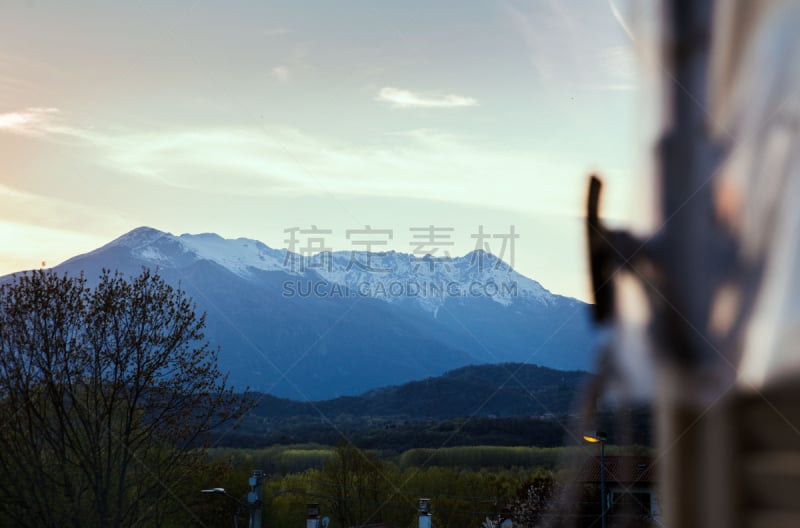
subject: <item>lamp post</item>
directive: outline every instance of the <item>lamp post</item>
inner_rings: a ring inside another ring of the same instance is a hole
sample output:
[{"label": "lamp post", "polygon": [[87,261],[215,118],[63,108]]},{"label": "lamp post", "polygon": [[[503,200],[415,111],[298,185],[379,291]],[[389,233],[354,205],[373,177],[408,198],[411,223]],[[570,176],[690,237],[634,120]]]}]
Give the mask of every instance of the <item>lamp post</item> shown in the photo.
[{"label": "lamp post", "polygon": [[250,518],[248,528],[261,528],[262,524],[262,502],[261,497],[262,493],[263,481],[265,474],[262,470],[253,470],[248,481],[250,489],[246,496],[246,502],[239,499],[226,492],[224,488],[219,487],[201,490],[202,493],[220,494],[225,496],[234,501],[237,505],[237,509],[234,515],[234,527],[238,528],[238,521],[239,513],[243,510],[248,511]]},{"label": "lamp post", "polygon": [[601,492],[601,528],[606,528],[606,504],[605,481],[604,447],[607,439],[607,433],[600,431],[596,431],[592,432],[588,432],[583,435],[584,440],[589,443],[600,443],[600,470]]},{"label": "lamp post", "polygon": [[235,502],[237,504],[237,508],[234,514],[233,520],[234,528],[238,528],[238,518],[240,512],[244,506],[243,502],[227,492],[224,488],[216,487],[217,488],[205,489],[201,490],[202,493],[206,493],[219,494],[224,496]]}]

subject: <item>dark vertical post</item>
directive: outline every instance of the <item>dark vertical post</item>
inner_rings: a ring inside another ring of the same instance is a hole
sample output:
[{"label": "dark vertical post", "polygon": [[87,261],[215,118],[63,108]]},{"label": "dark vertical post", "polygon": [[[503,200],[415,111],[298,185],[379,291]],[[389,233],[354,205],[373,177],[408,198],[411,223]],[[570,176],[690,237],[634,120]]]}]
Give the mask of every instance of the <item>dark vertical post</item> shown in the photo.
[{"label": "dark vertical post", "polygon": [[601,528],[606,528],[607,504],[605,486],[605,468],[604,451],[605,441],[601,439],[600,454],[600,468],[601,490]]}]

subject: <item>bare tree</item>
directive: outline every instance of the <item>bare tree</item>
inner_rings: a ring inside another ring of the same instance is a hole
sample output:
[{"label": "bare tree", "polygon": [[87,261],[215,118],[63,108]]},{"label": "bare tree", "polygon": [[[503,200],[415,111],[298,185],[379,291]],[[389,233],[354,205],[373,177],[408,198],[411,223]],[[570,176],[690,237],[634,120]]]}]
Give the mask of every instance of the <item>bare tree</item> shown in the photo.
[{"label": "bare tree", "polygon": [[388,492],[383,490],[387,485],[388,466],[372,453],[360,449],[347,442],[336,447],[332,456],[326,462],[322,469],[320,481],[323,494],[329,496],[328,507],[339,528],[349,528],[382,521],[382,511],[388,499]]},{"label": "bare tree", "polygon": [[0,519],[21,527],[98,527],[163,526],[170,513],[181,505],[177,484],[198,459],[203,438],[214,427],[237,417],[244,409],[244,399],[235,395],[217,366],[217,351],[203,341],[204,314],[198,317],[191,299],[148,270],[128,280],[121,275],[104,270],[95,287],[89,287],[85,277],[71,277],[50,271],[37,271],[17,276],[0,288],[0,466],[5,476],[0,481]]}]

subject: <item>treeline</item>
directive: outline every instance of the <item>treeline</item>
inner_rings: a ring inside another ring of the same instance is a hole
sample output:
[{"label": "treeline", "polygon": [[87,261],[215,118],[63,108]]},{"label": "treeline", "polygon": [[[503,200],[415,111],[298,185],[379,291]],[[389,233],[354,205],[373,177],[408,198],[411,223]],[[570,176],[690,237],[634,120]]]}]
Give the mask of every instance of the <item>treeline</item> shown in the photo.
[{"label": "treeline", "polygon": [[[326,451],[327,459],[322,465],[300,471],[271,476],[264,489],[264,522],[266,526],[299,527],[305,523],[307,503],[319,503],[322,515],[330,518],[331,528],[344,528],[374,523],[385,523],[399,527],[416,526],[418,498],[425,497],[432,499],[436,527],[479,528],[486,517],[495,518],[506,504],[514,499],[529,480],[536,478],[555,479],[553,471],[542,468],[511,468],[493,471],[436,467],[402,466],[373,452],[360,450],[347,444]],[[261,457],[265,454],[277,455],[290,465],[307,462],[322,450],[312,446],[300,446],[284,450],[268,449],[260,453],[249,450],[212,450],[213,464],[220,464],[224,458],[238,466],[228,473],[225,482],[203,484],[208,487],[223,486],[235,497],[245,497],[250,467],[246,464],[263,463],[270,467],[270,461]],[[216,506],[228,507],[232,513],[231,504],[220,497]]]},{"label": "treeline", "polygon": [[[404,468],[415,467],[440,467],[477,470],[491,468],[506,468],[510,467],[531,468],[541,467],[551,469],[555,468],[557,464],[573,454],[575,450],[563,447],[551,448],[484,446],[462,446],[458,447],[436,449],[428,448],[413,449],[405,452],[400,456],[398,462],[400,467]],[[585,452],[581,448],[580,453]]]},{"label": "treeline", "polygon": [[444,445],[532,445],[550,447],[562,445],[565,437],[564,419],[516,418],[465,418],[403,422],[396,422],[368,417],[349,417],[345,419],[334,419],[327,423],[305,421],[301,419],[275,427],[264,425],[261,430],[250,428],[221,433],[217,446],[254,448],[276,444],[286,445],[308,443],[335,445],[344,436],[353,444],[364,449],[379,449],[400,452],[417,447],[436,447]]},{"label": "treeline", "polygon": [[[540,470],[469,471],[444,468],[410,468],[402,469],[390,464],[380,464],[364,469],[362,474],[348,476],[341,473],[341,463],[318,470],[310,470],[298,475],[288,475],[281,479],[272,481],[267,491],[265,521],[268,526],[297,527],[304,521],[306,504],[313,501],[320,504],[322,514],[330,517],[332,528],[338,528],[376,523],[384,523],[399,527],[417,526],[417,508],[419,497],[431,498],[435,523],[437,527],[479,528],[487,517],[495,519],[507,502],[511,501],[527,481],[538,476],[552,478],[551,473]],[[286,489],[294,491],[269,497]],[[343,489],[342,484],[349,486],[349,490]]]},{"label": "treeline", "polygon": [[[510,468],[554,470],[588,454],[585,446],[545,448],[514,446],[460,446],[447,448],[416,448],[397,454],[390,452],[370,451],[377,459],[395,466],[402,470],[414,468],[430,468],[435,467],[469,471],[501,470]],[[310,469],[321,469],[334,454],[337,448],[315,444],[272,446],[261,449],[216,448],[208,450],[209,461],[216,463],[223,462],[235,468],[246,468],[261,469],[272,475],[284,475],[303,472]],[[634,455],[647,455],[653,451],[645,446],[620,446],[608,445],[605,450],[609,456],[621,454]]]},{"label": "treeline", "polygon": [[[512,445],[546,447],[558,447],[575,441],[574,419],[568,416],[491,418],[487,417],[475,417],[434,420],[403,421],[369,416],[341,416],[331,418],[325,423],[299,417],[276,424],[268,422],[248,423],[235,430],[220,432],[213,445],[229,447],[256,448],[271,445],[287,445],[311,443],[334,446],[344,437],[359,448],[391,451],[398,453],[415,448],[434,448],[444,446]],[[600,415],[601,427],[611,435],[627,444],[652,445],[651,414],[645,409],[637,409],[626,414],[624,427],[620,427],[617,421],[620,415]],[[626,432],[624,439],[614,432],[618,430]]]},{"label": "treeline", "polygon": [[[205,486],[225,486],[234,496],[243,497],[247,491],[247,477],[254,464],[265,464],[262,468],[297,467],[310,463],[317,457],[325,457],[324,462],[299,471],[271,476],[264,489],[264,521],[267,526],[300,527],[305,521],[307,503],[320,504],[322,515],[329,517],[331,528],[343,528],[378,523],[410,528],[417,526],[417,501],[423,497],[431,499],[434,528],[480,528],[487,518],[495,522],[504,509],[514,515],[514,527],[532,528],[549,516],[571,517],[578,526],[589,526],[599,518],[599,495],[595,485],[580,483],[576,468],[596,451],[589,447],[555,448],[488,447],[484,446],[437,449],[415,449],[397,456],[362,450],[350,445],[341,445],[333,448],[309,445],[257,450],[214,449],[211,464],[233,464],[225,482],[206,482]],[[646,448],[624,449],[608,445],[609,454],[640,454],[648,452]],[[215,507],[231,508],[231,504],[220,497]],[[629,526],[648,526],[645,522]]]},{"label": "treeline", "polygon": [[279,445],[258,449],[234,448],[214,448],[208,450],[208,457],[211,462],[223,462],[233,468],[260,469],[271,475],[282,475],[302,472],[308,469],[320,469],[333,453],[334,447],[314,444],[284,446]]}]

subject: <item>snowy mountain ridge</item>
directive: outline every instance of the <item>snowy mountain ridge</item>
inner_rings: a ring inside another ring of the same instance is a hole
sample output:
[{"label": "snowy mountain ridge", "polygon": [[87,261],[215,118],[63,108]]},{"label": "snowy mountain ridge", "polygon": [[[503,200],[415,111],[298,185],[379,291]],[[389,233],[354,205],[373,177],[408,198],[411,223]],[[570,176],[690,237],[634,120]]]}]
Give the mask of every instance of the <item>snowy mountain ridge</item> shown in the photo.
[{"label": "snowy mountain ridge", "polygon": [[518,273],[510,265],[488,252],[476,250],[460,257],[438,258],[430,255],[420,256],[393,251],[382,252],[340,251],[311,255],[301,255],[285,249],[273,249],[259,241],[245,238],[227,239],[212,233],[175,235],[146,227],[139,227],[114,240],[96,251],[118,246],[127,247],[135,257],[163,268],[180,268],[196,260],[209,260],[245,279],[251,278],[254,271],[278,271],[297,277],[298,281],[289,287],[290,293],[321,291],[312,281],[324,281],[344,287],[349,294],[372,297],[389,302],[400,302],[410,299],[428,312],[436,313],[446,297],[485,297],[503,305],[510,305],[515,297],[527,298],[545,305],[550,304],[552,294],[537,282]]}]

